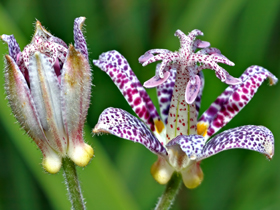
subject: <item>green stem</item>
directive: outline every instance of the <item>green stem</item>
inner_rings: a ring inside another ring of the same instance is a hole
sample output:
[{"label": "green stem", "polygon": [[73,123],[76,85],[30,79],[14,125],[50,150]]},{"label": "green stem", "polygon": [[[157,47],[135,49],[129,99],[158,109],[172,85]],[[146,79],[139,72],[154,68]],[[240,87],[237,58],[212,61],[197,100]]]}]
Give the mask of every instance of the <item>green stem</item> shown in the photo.
[{"label": "green stem", "polygon": [[76,169],[74,162],[67,157],[65,158],[63,158],[63,167],[64,171],[63,176],[64,174],[65,183],[67,188],[69,199],[71,203],[72,207],[71,209],[76,210],[84,210],[86,209],[80,186],[80,185],[77,174]]},{"label": "green stem", "polygon": [[157,205],[155,209],[156,210],[166,210],[170,209],[171,205],[172,205],[176,195],[181,185],[182,181],[182,178],[180,173],[174,172],[171,178],[167,184],[166,188]]}]

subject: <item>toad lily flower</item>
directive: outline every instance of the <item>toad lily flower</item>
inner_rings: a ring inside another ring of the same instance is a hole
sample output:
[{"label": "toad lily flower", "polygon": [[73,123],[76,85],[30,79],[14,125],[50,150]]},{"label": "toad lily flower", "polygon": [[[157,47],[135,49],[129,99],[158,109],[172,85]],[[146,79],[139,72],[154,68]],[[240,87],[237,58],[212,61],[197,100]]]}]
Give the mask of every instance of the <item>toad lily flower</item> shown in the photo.
[{"label": "toad lily flower", "polygon": [[[122,93],[134,111],[141,120],[121,109],[115,108],[108,108],[101,113],[97,124],[93,130],[93,133],[107,133],[142,144],[152,152],[158,156],[158,160],[151,166],[151,172],[156,181],[162,184],[166,184],[170,179],[175,170],[182,174],[182,178],[186,187],[191,188],[197,187],[201,182],[203,178],[203,173],[200,167],[200,162],[204,159],[228,149],[239,148],[247,149],[259,152],[271,159],[274,153],[274,137],[270,130],[262,126],[255,126],[251,125],[239,127],[225,131],[208,140],[212,136],[232,119],[251,99],[263,81],[268,77],[272,84],[277,83],[277,78],[264,68],[257,66],[253,66],[247,69],[238,80],[226,74],[229,80],[234,80],[237,84],[229,86],[205,112],[198,121],[197,119],[204,84],[204,80],[202,72],[198,73],[200,83],[200,87],[197,96],[192,104],[185,103],[185,97],[178,97],[185,92],[185,88],[177,89],[180,68],[169,68],[168,77],[157,86],[158,99],[160,104],[161,118],[151,100],[143,87],[131,69],[127,61],[121,54],[116,51],[110,51],[100,55],[99,60],[94,60],[93,63],[107,73]],[[172,100],[177,100],[176,104],[172,105]],[[155,71],[159,72],[160,64]]]},{"label": "toad lily flower", "polygon": [[85,18],[81,17],[75,19],[74,26],[74,32],[75,48],[72,44],[68,48],[65,42],[51,34],[37,21],[34,35],[30,44],[25,47],[22,52],[13,35],[2,35],[1,39],[7,43],[9,48],[9,55],[5,55],[5,86],[7,97],[13,113],[22,127],[35,142],[41,150],[43,154],[43,166],[45,170],[51,173],[55,173],[59,171],[62,163],[62,158],[67,156],[79,166],[83,166],[87,165],[93,155],[93,148],[83,141],[83,127],[90,101],[91,87],[91,70],[88,61],[88,54],[85,39],[82,32],[82,28]]}]

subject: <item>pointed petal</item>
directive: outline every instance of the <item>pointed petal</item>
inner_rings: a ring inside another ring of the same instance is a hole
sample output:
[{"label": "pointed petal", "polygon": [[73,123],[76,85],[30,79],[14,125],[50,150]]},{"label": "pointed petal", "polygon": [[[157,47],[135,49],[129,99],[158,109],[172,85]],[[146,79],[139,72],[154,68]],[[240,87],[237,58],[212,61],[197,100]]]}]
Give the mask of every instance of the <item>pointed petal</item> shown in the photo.
[{"label": "pointed petal", "polygon": [[[21,126],[26,132],[34,141],[41,150],[44,156],[43,161],[43,166],[48,172],[53,173],[58,172],[61,166],[61,159],[53,149],[49,146],[48,141],[42,129],[36,109],[27,84],[21,72],[12,57],[6,54],[5,59],[6,63],[5,74],[5,89],[8,97],[7,97],[13,113],[17,119]],[[55,162],[57,164],[52,164]]]},{"label": "pointed petal", "polygon": [[107,133],[129,140],[139,143],[143,145],[152,152],[156,154],[165,156],[167,153],[165,149],[162,145],[145,125],[143,122],[127,112],[121,109],[113,108],[108,108],[102,112],[100,116],[97,124],[93,130],[93,133]]},{"label": "pointed petal", "polygon": [[65,131],[67,135],[69,141],[67,154],[77,165],[81,166],[85,166],[89,162],[93,155],[93,150],[90,146],[85,144],[83,138],[83,129],[87,114],[90,102],[91,88],[91,70],[88,61],[81,52],[77,51],[71,44],[62,70],[61,84],[62,107],[64,126],[65,124]]},{"label": "pointed petal", "polygon": [[156,162],[152,165],[151,169],[151,173],[154,179],[160,184],[167,184],[167,183],[170,179],[174,171],[174,170],[163,157],[159,156]]},{"label": "pointed petal", "polygon": [[88,53],[86,41],[82,31],[82,27],[86,18],[84,17],[78,17],[80,18],[76,18],[74,22],[74,34],[75,48],[79,50],[85,57],[87,60],[88,58]]},{"label": "pointed petal", "polygon": [[5,89],[8,97],[7,98],[11,107],[13,113],[17,119],[20,124],[24,129],[35,141],[37,145],[41,144],[41,140],[42,141],[46,139],[42,129],[34,103],[31,96],[30,91],[24,77],[15,62],[10,55],[6,55],[5,58],[6,65],[5,72]]},{"label": "pointed petal", "polygon": [[169,143],[165,146],[169,149],[177,145],[179,145],[182,151],[188,156],[190,160],[194,160],[201,155],[201,152],[204,146],[204,137],[200,135],[180,135],[178,136],[169,142],[167,142]]},{"label": "pointed petal", "polygon": [[211,105],[208,110],[206,110],[199,120],[198,127],[201,125],[205,125],[208,127],[206,139],[211,136],[224,126],[249,102],[256,92],[258,88],[266,78],[270,78],[270,85],[277,83],[277,78],[267,70],[259,66],[251,66],[244,72],[240,78],[242,82],[241,84],[229,86]]},{"label": "pointed petal", "polygon": [[1,39],[8,44],[9,51],[9,55],[15,60],[13,61],[17,61],[17,55],[21,52],[20,49],[20,48],[16,40],[13,35],[8,35],[2,34],[4,35],[0,36]]},{"label": "pointed petal", "polygon": [[34,101],[36,109],[40,111],[38,113],[41,124],[49,141],[51,147],[53,148],[62,155],[66,155],[67,144],[68,144],[64,128],[61,111],[61,97],[60,88],[57,77],[53,69],[50,65],[46,57],[42,54],[38,52],[34,52],[36,53],[31,57],[29,67],[29,73],[31,94]]},{"label": "pointed petal", "polygon": [[61,39],[57,37],[54,36],[49,32],[41,25],[40,21],[37,20],[36,22],[35,31],[34,36],[33,34],[32,42],[35,42],[36,37],[35,36],[45,37],[43,38],[48,39],[48,41],[57,43],[57,44],[61,45],[67,49],[68,47],[66,43]]},{"label": "pointed petal", "polygon": [[195,101],[200,90],[201,80],[200,82],[200,77],[197,75],[195,75],[195,81],[193,85],[191,79],[187,84],[185,95],[185,100],[188,104],[192,104]]},{"label": "pointed petal", "polygon": [[101,54],[98,60],[94,60],[93,63],[108,74],[119,89],[133,110],[149,127],[152,131],[156,130],[154,121],[160,121],[160,118],[155,107],[152,102],[146,91],[143,87],[130,67],[127,61],[119,52],[115,51],[111,51]]},{"label": "pointed petal", "polygon": [[[157,88],[157,93],[159,105],[160,107],[161,117],[164,123],[167,124],[167,120],[170,106],[170,104],[173,92],[175,81],[176,76],[176,72],[177,70],[172,68],[169,72],[170,74],[170,75],[166,81],[165,83],[160,84]],[[157,66],[158,67],[160,64],[157,65]]]},{"label": "pointed petal", "polygon": [[274,139],[273,135],[271,131],[265,127],[261,126],[247,125],[249,126],[245,126],[239,127],[225,131],[219,134],[211,139],[206,143],[198,160],[202,160],[218,153],[225,150],[237,148],[246,149],[256,151],[261,153],[265,155],[270,159],[274,156]]},{"label": "pointed petal", "polygon": [[194,162],[194,163],[181,172],[184,185],[188,188],[191,189],[193,189],[197,187],[201,184],[202,181],[204,176],[202,170],[200,166],[200,163],[196,162]]}]

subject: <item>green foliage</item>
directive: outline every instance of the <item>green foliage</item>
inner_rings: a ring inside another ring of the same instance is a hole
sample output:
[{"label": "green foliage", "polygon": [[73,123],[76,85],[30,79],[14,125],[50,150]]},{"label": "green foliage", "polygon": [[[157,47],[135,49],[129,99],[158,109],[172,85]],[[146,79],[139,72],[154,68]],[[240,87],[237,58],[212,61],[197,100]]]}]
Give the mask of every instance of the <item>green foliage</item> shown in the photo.
[{"label": "green foliage", "polygon": [[[138,62],[138,57],[148,50],[154,48],[165,48],[176,51],[179,47],[179,41],[173,34],[177,28],[186,33],[196,28],[204,32],[205,36],[200,39],[208,41],[237,65],[233,67],[225,67],[232,75],[238,77],[249,66],[255,64],[263,66],[279,77],[279,49],[280,45],[279,16],[280,0],[261,1],[247,0],[226,1],[220,0],[193,0],[155,1],[117,0],[94,1],[57,0],[39,1],[2,0],[0,6],[0,34],[14,34],[22,49],[30,40],[36,18],[41,21],[48,30],[68,43],[73,43],[73,22],[75,17],[86,16],[86,35],[90,53],[90,60],[97,59],[102,52],[115,49],[125,56],[142,83],[154,75],[155,63],[143,68]],[[250,103],[227,125],[225,129],[248,124],[263,125],[272,130],[276,139],[275,157],[269,162],[260,154],[243,150],[234,150],[221,153],[202,162],[201,166],[204,172],[204,181],[197,189],[191,190],[182,187],[172,209],[225,209],[232,210],[255,209],[278,209],[280,205],[280,187],[279,166],[280,160],[278,142],[280,135],[279,110],[280,98],[278,93],[280,85],[270,87],[264,84]],[[93,67],[94,73],[92,99],[85,131],[85,139],[95,149],[95,157],[85,169],[77,168],[88,209],[152,209],[165,187],[156,183],[150,174],[150,167],[157,158],[142,146],[107,135],[92,137],[90,129],[94,127],[100,113],[107,107],[120,107],[132,113],[131,109],[108,76],[98,68]],[[0,209],[71,209],[61,172],[55,175],[50,175],[43,171],[41,164],[41,153],[15,122],[15,118],[10,113],[3,87],[4,81],[3,74],[0,78],[0,128],[1,132],[0,151]],[[204,111],[224,89],[227,85],[220,82],[211,70],[204,70],[206,81],[202,102],[202,111]],[[157,105],[155,89],[147,90],[153,100]],[[3,44],[0,48],[0,55],[7,54],[7,46]],[[3,68],[3,60],[0,65]]]}]

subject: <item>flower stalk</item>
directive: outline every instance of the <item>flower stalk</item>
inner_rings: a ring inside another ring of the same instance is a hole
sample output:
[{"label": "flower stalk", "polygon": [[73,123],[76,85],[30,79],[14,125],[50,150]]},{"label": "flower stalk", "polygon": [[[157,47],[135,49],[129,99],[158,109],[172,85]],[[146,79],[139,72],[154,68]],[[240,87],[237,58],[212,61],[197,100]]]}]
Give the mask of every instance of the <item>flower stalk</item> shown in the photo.
[{"label": "flower stalk", "polygon": [[180,187],[182,182],[182,178],[180,173],[174,172],[171,178],[167,184],[164,192],[160,198],[155,209],[156,210],[167,210],[171,207]]},{"label": "flower stalk", "polygon": [[84,200],[81,189],[77,173],[76,168],[74,162],[67,157],[64,157],[62,163],[63,161],[63,174],[65,181],[66,187],[68,192],[68,196],[71,203],[72,207],[71,209],[76,210],[84,210],[86,209]]}]

